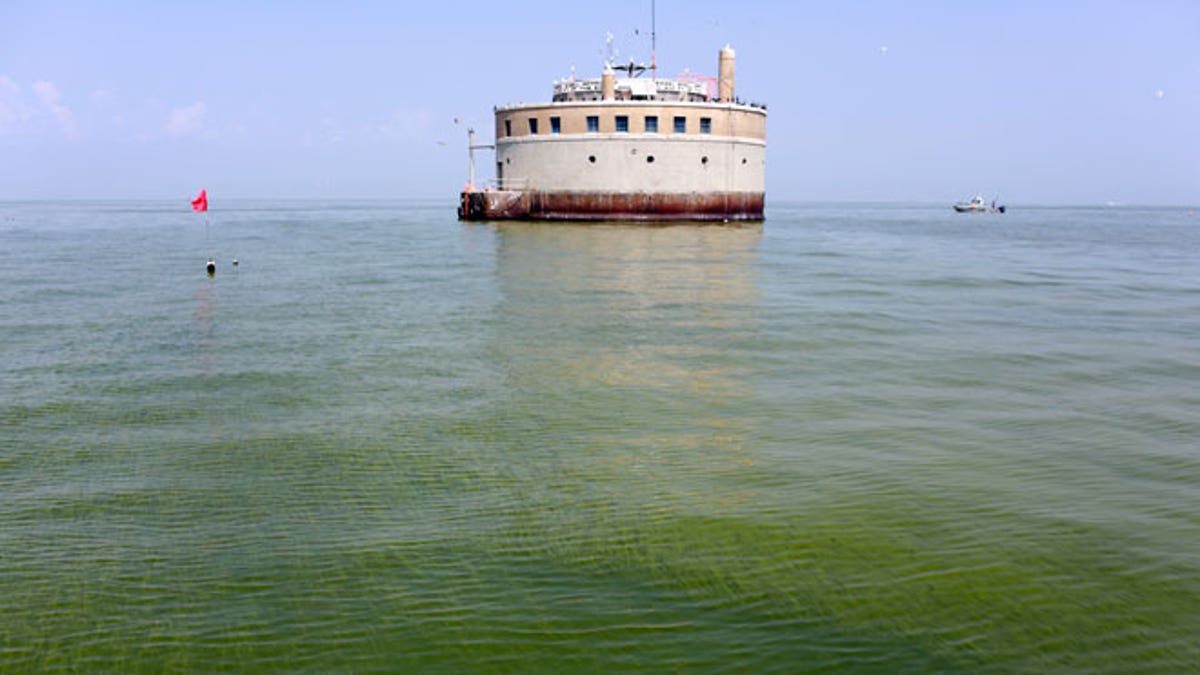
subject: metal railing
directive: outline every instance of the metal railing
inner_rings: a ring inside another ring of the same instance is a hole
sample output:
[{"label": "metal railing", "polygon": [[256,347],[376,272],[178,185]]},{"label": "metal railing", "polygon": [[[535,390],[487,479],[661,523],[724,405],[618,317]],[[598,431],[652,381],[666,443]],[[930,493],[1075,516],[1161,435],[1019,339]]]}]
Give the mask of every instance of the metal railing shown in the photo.
[{"label": "metal railing", "polygon": [[529,179],[526,177],[506,177],[502,179],[490,179],[485,182],[485,187],[495,190],[526,190],[529,186]]}]

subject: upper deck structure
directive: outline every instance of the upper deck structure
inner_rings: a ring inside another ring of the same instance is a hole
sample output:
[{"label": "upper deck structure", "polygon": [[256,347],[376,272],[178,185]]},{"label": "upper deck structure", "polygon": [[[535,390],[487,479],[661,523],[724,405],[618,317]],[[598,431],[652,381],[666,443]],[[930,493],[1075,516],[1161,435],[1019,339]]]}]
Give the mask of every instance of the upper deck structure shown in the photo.
[{"label": "upper deck structure", "polygon": [[685,74],[675,79],[639,77],[645,69],[634,65],[606,68],[600,78],[555,81],[551,102],[513,105],[495,108],[495,188],[479,189],[471,183],[462,193],[459,214],[464,219],[527,218],[557,220],[762,220],[763,214],[766,140],[766,106],[741,102],[734,95],[734,49],[720,49],[717,79]]}]

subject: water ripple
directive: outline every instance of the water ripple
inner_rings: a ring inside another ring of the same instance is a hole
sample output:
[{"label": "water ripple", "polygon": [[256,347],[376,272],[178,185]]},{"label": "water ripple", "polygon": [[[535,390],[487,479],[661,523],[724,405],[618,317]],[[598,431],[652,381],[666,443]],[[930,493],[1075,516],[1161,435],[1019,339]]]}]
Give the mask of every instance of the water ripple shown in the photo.
[{"label": "water ripple", "polygon": [[1193,439],[1200,437],[1196,235],[1163,210],[1027,209],[996,221],[954,219],[941,208],[778,205],[762,228],[456,224],[445,203],[244,204],[226,211],[215,245],[245,261],[209,280],[192,269],[205,240],[193,221],[160,204],[11,206],[21,226],[0,231],[0,375],[7,384],[0,411],[0,670],[205,670],[794,672],[798,670],[1181,672],[1199,662],[1200,464]]}]

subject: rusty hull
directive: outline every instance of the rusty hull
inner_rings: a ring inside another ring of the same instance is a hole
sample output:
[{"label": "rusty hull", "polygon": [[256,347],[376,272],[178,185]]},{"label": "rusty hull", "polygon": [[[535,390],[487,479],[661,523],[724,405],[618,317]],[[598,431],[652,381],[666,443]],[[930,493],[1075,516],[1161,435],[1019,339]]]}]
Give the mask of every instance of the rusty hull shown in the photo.
[{"label": "rusty hull", "polygon": [[704,221],[759,221],[763,219],[764,193],[743,192],[687,193],[627,193],[516,191],[461,192],[458,214],[461,220],[542,220],[603,221],[614,220],[647,221],[695,220]]}]

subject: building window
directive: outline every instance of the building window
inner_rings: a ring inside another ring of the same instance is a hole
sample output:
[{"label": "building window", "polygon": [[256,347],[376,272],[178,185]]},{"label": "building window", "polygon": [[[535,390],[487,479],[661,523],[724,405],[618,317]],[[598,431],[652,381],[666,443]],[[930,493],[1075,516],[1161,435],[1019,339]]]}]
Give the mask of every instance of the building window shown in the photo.
[{"label": "building window", "polygon": [[505,126],[505,136],[507,137],[512,135],[511,120],[506,119],[504,122]]},{"label": "building window", "polygon": [[599,116],[588,116],[586,121],[587,125],[587,133],[599,133]]},{"label": "building window", "polygon": [[676,116],[674,119],[674,133],[682,134],[686,132],[686,117],[680,116]]},{"label": "building window", "polygon": [[619,115],[615,117],[615,130],[619,133],[628,133],[628,116]]},{"label": "building window", "polygon": [[645,133],[658,133],[658,120],[657,116],[645,116]]},{"label": "building window", "polygon": [[702,117],[700,120],[700,134],[711,134],[711,118],[706,117]]},{"label": "building window", "polygon": [[561,134],[561,124],[560,117],[550,117],[550,128],[551,134]]},{"label": "building window", "polygon": [[531,135],[538,135],[538,118],[529,118],[529,130]]}]

